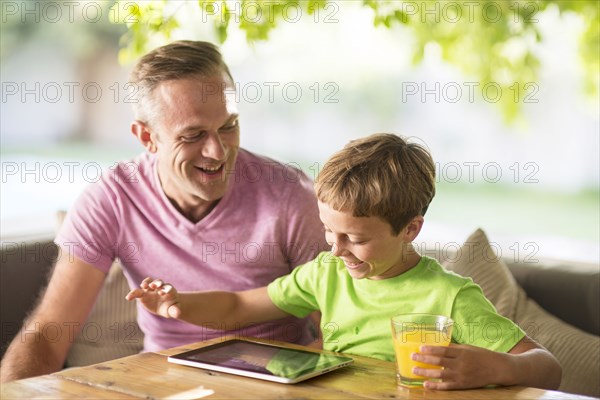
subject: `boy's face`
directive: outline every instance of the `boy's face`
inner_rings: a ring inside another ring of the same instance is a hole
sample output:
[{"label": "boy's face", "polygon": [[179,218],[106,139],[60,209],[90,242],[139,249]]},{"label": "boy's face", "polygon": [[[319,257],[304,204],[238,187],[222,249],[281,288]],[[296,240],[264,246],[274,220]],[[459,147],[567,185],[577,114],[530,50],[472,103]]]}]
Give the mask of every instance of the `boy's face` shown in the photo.
[{"label": "boy's face", "polygon": [[396,236],[392,235],[391,225],[378,217],[354,217],[352,213],[334,210],[324,203],[318,202],[321,220],[325,226],[326,240],[332,247],[332,254],[342,259],[346,266],[348,273],[355,279],[387,279],[398,275],[408,270],[418,262],[418,256],[413,252],[410,256],[406,250],[407,246],[417,235],[422,224],[422,217],[417,217]]}]

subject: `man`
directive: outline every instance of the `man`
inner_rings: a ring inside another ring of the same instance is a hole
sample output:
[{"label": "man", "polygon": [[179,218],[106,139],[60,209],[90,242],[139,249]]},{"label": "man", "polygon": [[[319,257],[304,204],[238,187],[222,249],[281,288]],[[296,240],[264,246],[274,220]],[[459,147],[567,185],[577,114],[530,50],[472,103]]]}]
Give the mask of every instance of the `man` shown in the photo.
[{"label": "man", "polygon": [[[123,163],[107,172],[84,192],[68,215],[55,240],[62,250],[43,299],[23,326],[28,335],[17,334],[2,360],[1,379],[5,381],[54,372],[62,367],[73,338],[67,328],[81,329],[114,259],[119,258],[132,288],[146,276],[164,276],[183,290],[244,290],[262,286],[326,249],[311,182],[299,171],[239,148],[239,118],[234,98],[233,79],[217,48],[206,42],[179,41],[154,50],[141,59],[132,72],[131,81],[139,91],[131,130],[147,151],[132,162]],[[217,324],[203,328],[156,316],[138,307],[138,322],[145,336],[143,350],[152,351],[216,337],[226,328]],[[262,337],[306,344],[312,340],[308,321],[286,318],[275,323],[258,325],[232,332],[242,335]],[[47,325],[66,327],[63,335],[48,338],[42,333]]]}]

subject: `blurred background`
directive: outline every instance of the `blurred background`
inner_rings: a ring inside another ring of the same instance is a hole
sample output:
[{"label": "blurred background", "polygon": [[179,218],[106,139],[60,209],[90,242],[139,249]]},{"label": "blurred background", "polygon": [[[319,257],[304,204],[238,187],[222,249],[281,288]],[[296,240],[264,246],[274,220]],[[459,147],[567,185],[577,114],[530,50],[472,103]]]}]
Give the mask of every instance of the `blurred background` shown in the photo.
[{"label": "blurred background", "polygon": [[[532,2],[514,2],[512,10],[503,2],[471,2],[470,15],[456,13],[461,2],[386,2],[389,11],[371,1],[291,2],[289,7],[271,9],[277,22],[255,30],[243,22],[257,16],[265,2],[120,2],[104,1],[2,2],[1,63],[2,96],[0,120],[1,154],[0,211],[3,243],[53,235],[55,211],[68,209],[85,186],[97,180],[101,171],[144,150],[129,132],[135,89],[127,85],[127,77],[137,55],[175,39],[200,39],[219,44],[235,78],[241,115],[242,147],[298,166],[313,178],[327,157],[352,139],[376,132],[391,132],[413,137],[428,147],[437,163],[437,194],[426,217],[426,224],[416,244],[424,247],[460,245],[475,228],[483,228],[503,256],[527,262],[551,258],[600,262],[599,148],[600,116],[597,81],[598,69],[597,26],[595,44],[582,56],[582,35],[589,32],[589,12],[580,11],[593,2],[580,2],[581,10]],[[502,41],[502,49],[494,45],[495,35],[506,29],[515,29],[515,39]],[[229,8],[228,26],[222,26],[225,3]],[[247,14],[236,22],[235,9]]]}]

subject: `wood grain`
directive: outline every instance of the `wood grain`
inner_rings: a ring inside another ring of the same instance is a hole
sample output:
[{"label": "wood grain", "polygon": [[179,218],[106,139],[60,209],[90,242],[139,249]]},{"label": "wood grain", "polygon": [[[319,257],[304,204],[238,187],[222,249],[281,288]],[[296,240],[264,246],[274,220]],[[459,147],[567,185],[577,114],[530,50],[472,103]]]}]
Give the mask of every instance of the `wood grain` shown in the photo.
[{"label": "wood grain", "polygon": [[[288,385],[169,363],[166,356],[206,346],[229,338],[225,338],[183,346],[155,353],[145,353],[89,366],[69,369],[50,375],[18,381],[2,385],[1,399],[18,398],[105,398],[188,399],[205,397],[209,399],[287,399],[291,398],[314,399],[451,399],[471,400],[480,399],[561,399],[592,399],[584,396],[573,395],[561,392],[521,387],[507,387],[458,391],[433,391],[422,389],[406,389],[396,385],[394,363],[365,357],[353,356],[354,361],[352,365],[294,385]],[[303,346],[284,344],[289,347],[298,348],[310,351],[317,351]]]}]

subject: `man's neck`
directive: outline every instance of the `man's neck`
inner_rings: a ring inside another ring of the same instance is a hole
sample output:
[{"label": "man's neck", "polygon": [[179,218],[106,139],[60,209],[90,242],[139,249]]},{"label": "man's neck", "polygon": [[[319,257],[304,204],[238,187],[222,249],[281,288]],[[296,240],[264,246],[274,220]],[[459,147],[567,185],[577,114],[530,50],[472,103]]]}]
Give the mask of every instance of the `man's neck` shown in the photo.
[{"label": "man's neck", "polygon": [[180,214],[193,223],[197,223],[209,214],[219,202],[221,200],[208,201],[199,197],[189,194],[185,196],[178,195],[176,191],[169,190],[169,182],[164,182],[159,171],[158,175],[161,188],[167,198]]},{"label": "man's neck", "polygon": [[183,206],[179,205],[174,199],[169,198],[170,201],[180,214],[193,223],[197,223],[209,214],[214,208],[218,204],[219,200],[208,202],[201,200],[195,204],[191,204]]}]

